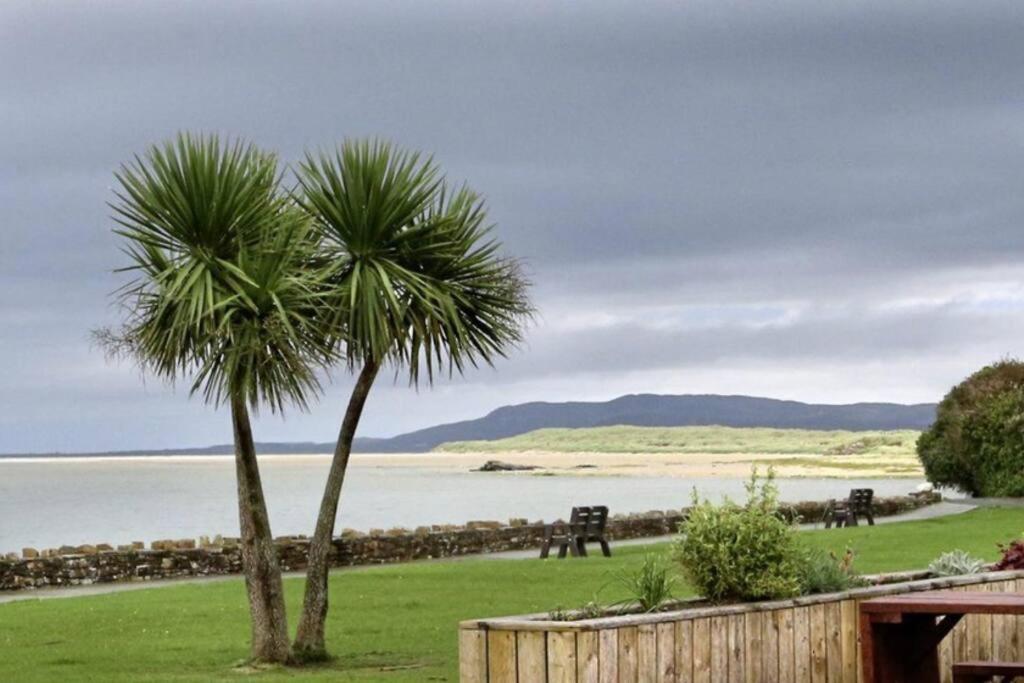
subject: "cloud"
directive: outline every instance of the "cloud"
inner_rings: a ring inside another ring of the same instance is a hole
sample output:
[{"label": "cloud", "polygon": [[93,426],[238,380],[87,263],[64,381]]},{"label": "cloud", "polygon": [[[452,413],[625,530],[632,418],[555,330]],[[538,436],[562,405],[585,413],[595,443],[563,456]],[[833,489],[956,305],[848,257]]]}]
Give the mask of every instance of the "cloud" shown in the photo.
[{"label": "cloud", "polygon": [[[523,400],[607,398],[628,391],[729,391],[821,400],[930,400],[981,363],[1014,352],[1023,325],[1020,227],[1024,132],[1016,67],[1024,60],[1017,2],[783,2],[765,6],[709,0],[683,3],[243,2],[165,4],[114,2],[59,6],[14,1],[0,6],[0,121],[0,203],[5,208],[0,233],[0,450],[78,450],[228,441],[226,417],[157,384],[142,385],[131,368],[110,367],[89,344],[87,330],[118,318],[106,295],[119,284],[110,271],[121,262],[107,212],[113,169],[147,145],[183,129],[217,130],[249,137],[290,159],[348,136],[381,135],[433,153],[454,179],[465,179],[486,195],[508,252],[527,258],[541,315],[524,348],[497,365],[420,392],[383,383],[370,401],[364,433],[389,434]],[[340,377],[313,415],[260,420],[259,438],[331,439],[350,380]]]}]

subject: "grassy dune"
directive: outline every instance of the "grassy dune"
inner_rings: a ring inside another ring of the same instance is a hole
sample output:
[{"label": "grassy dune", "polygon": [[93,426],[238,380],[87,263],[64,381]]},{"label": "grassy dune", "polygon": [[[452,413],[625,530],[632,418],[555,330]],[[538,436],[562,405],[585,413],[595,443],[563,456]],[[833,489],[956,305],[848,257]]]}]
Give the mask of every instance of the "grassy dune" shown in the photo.
[{"label": "grassy dune", "polygon": [[784,454],[831,456],[883,456],[895,459],[914,458],[918,431],[824,431],[793,429],[753,428],[737,428],[714,426],[660,428],[656,427],[612,426],[574,429],[541,429],[510,438],[488,441],[465,441],[444,443],[434,450],[445,452],[495,453],[535,451],[561,452],[638,453]]}]

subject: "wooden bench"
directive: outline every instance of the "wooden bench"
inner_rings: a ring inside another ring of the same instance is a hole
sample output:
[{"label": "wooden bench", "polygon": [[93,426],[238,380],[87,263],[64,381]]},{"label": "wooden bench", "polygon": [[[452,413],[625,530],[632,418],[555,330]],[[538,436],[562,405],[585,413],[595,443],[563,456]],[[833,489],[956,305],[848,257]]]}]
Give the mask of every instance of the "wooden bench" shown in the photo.
[{"label": "wooden bench", "polygon": [[604,535],[608,517],[608,508],[604,506],[582,506],[572,508],[569,523],[546,525],[540,553],[540,559],[548,558],[552,545],[558,546],[558,558],[565,558],[568,550],[574,556],[587,557],[586,542],[596,542],[600,544],[603,556],[611,557],[610,547]]},{"label": "wooden bench", "polygon": [[848,498],[842,501],[830,500],[824,515],[825,529],[832,528],[833,524],[838,528],[843,527],[858,526],[858,517],[864,517],[870,526],[874,525],[872,505],[873,499],[873,489],[852,489]]},{"label": "wooden bench", "polygon": [[992,680],[993,676],[1002,676],[1004,681],[1011,681],[1019,677],[1024,678],[1024,662],[965,661],[953,664],[953,683],[979,683]]}]

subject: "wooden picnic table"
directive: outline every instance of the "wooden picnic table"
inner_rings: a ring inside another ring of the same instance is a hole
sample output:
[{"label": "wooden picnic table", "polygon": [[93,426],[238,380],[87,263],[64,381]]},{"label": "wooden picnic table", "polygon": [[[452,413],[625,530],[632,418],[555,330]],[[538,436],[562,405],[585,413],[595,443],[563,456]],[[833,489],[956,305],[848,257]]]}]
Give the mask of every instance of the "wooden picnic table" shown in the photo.
[{"label": "wooden picnic table", "polygon": [[1024,593],[968,592],[943,590],[895,595],[866,600],[860,603],[860,626],[864,683],[939,683],[940,677],[938,646],[941,641],[966,614],[1024,614]]}]

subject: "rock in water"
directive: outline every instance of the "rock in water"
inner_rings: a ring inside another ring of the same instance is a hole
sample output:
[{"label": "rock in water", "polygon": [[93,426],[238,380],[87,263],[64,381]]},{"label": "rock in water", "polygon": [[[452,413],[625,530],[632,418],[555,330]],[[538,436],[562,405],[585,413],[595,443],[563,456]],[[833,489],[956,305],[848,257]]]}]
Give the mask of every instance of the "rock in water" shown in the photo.
[{"label": "rock in water", "polygon": [[511,471],[526,471],[539,469],[539,467],[531,465],[524,465],[516,464],[495,460],[489,460],[479,468],[471,471],[488,472]]}]

